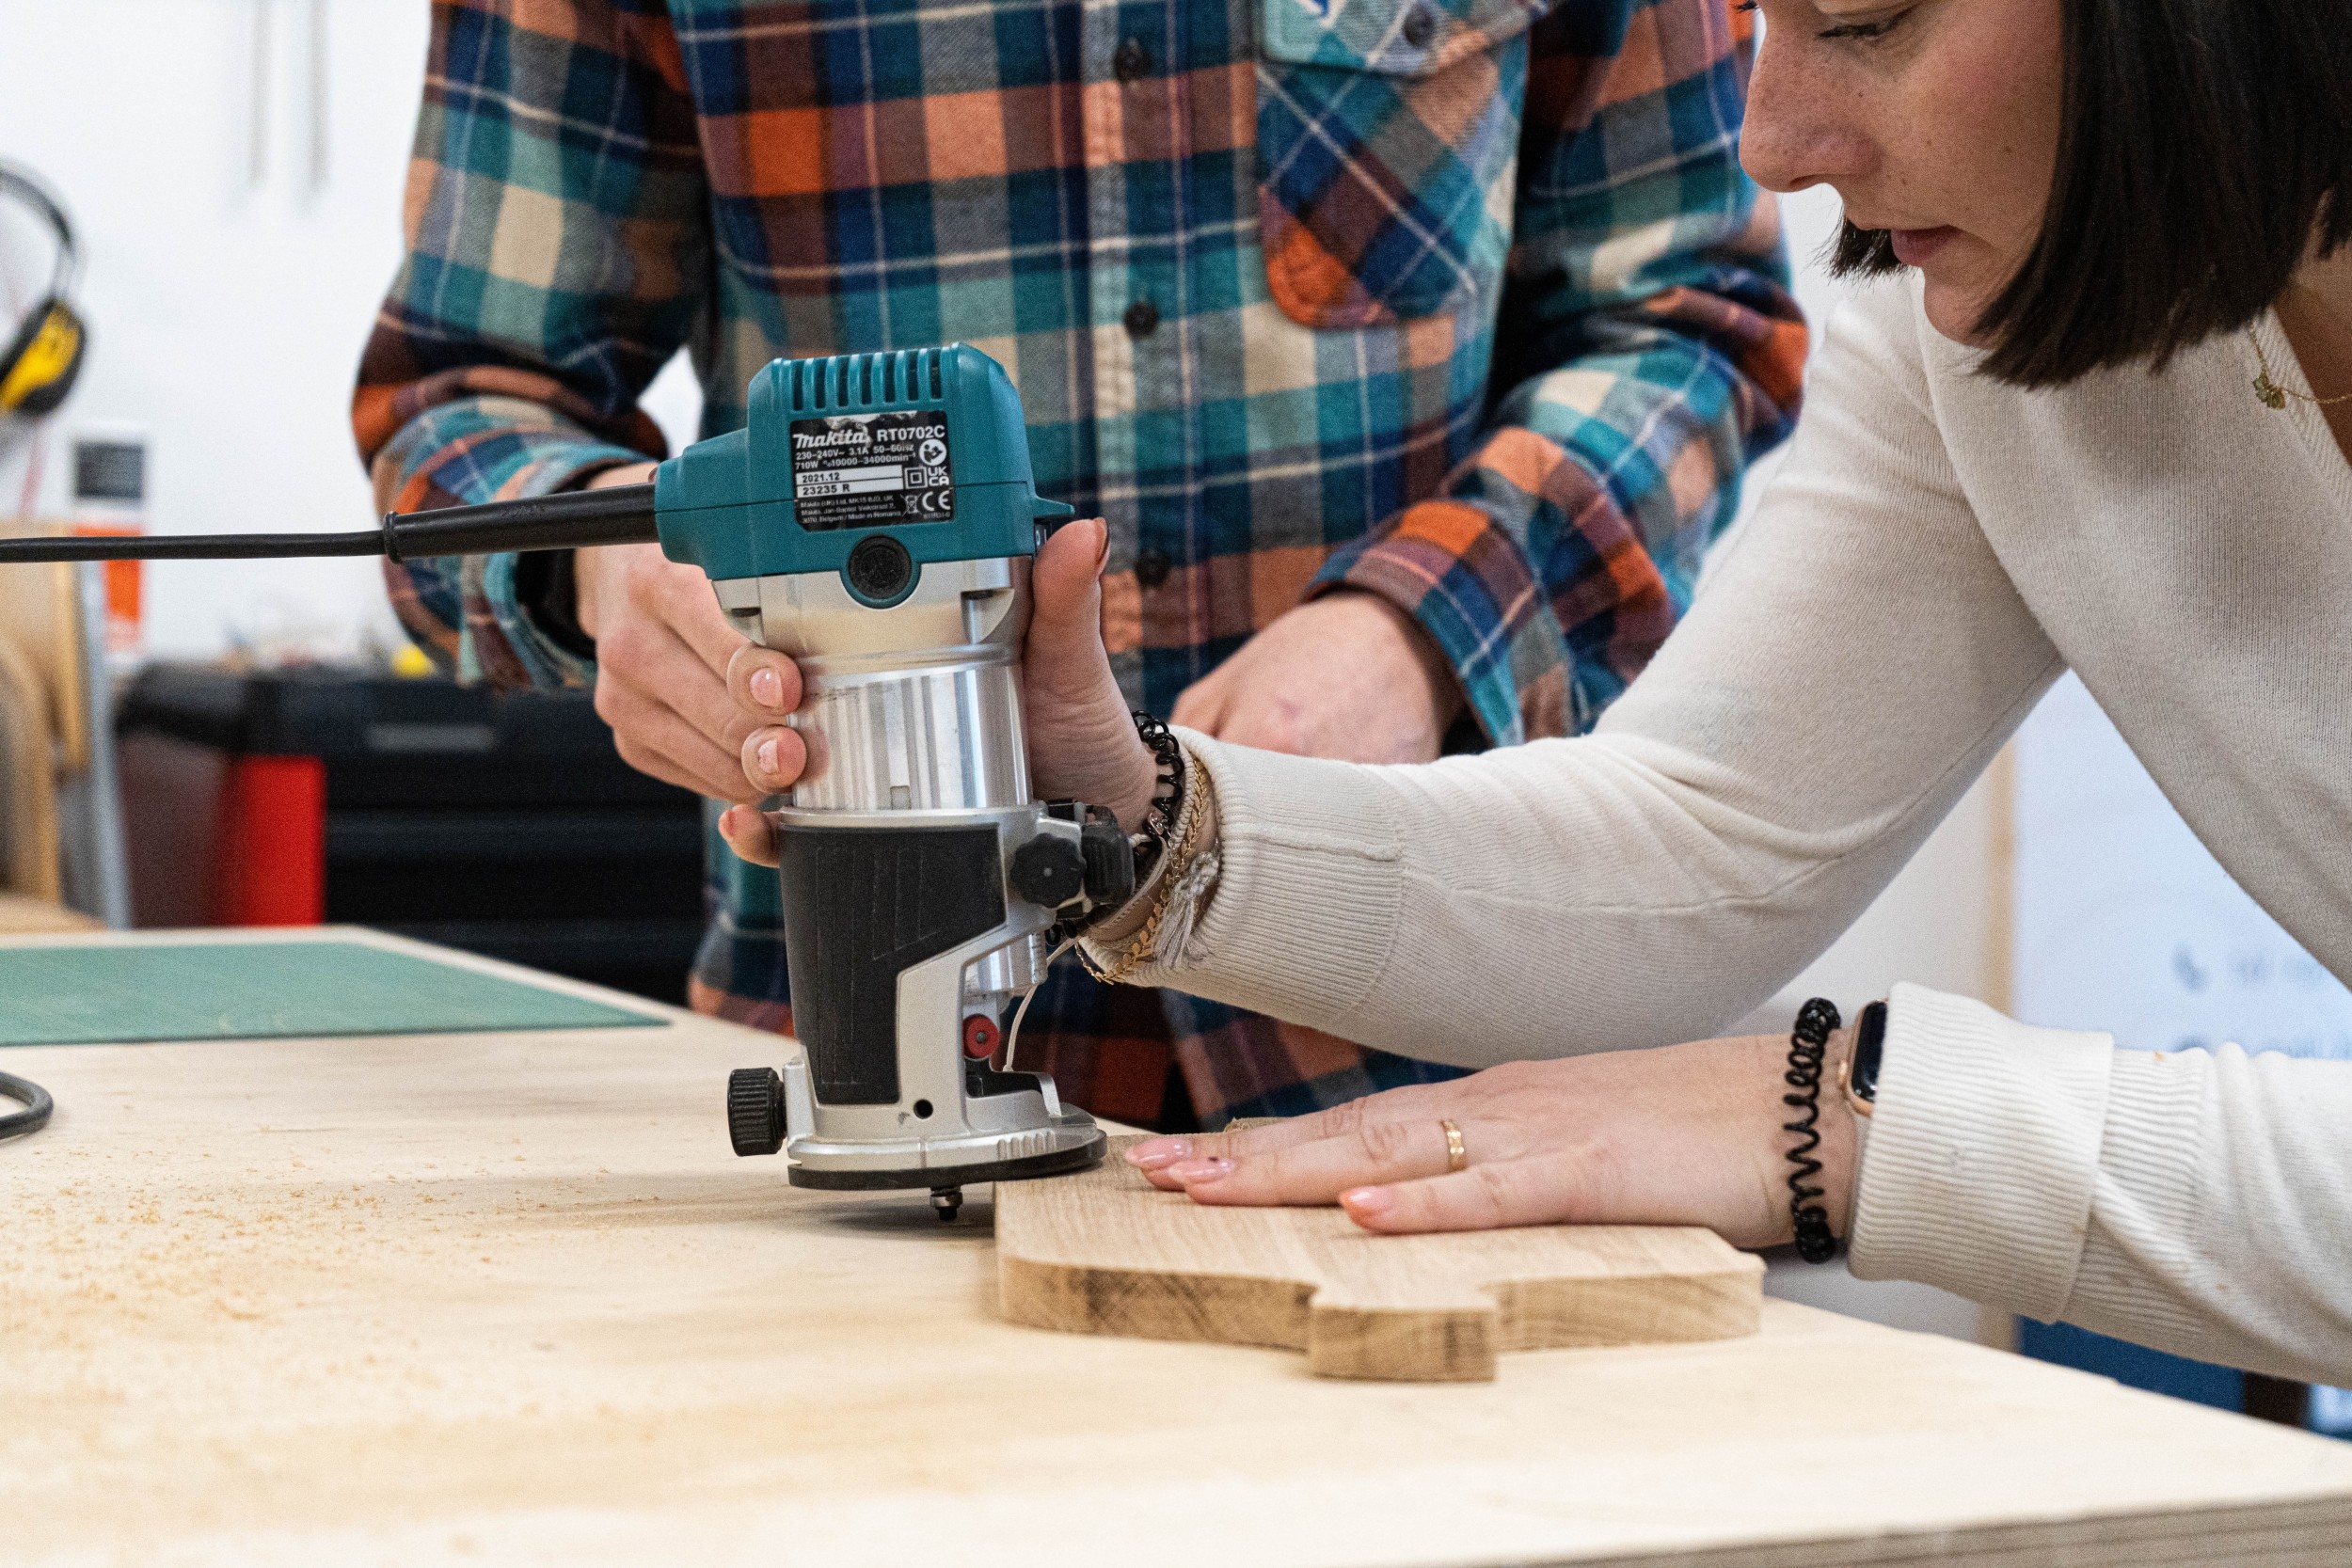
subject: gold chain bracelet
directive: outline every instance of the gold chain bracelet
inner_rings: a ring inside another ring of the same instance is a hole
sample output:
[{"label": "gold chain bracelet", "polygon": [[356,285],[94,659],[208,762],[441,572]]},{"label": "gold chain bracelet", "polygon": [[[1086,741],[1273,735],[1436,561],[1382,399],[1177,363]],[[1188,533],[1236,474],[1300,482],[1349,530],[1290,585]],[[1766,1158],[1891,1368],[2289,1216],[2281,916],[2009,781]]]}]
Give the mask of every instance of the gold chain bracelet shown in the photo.
[{"label": "gold chain bracelet", "polygon": [[1107,965],[1098,962],[1083,942],[1077,947],[1083,964],[1099,983],[1119,984],[1152,958],[1156,942],[1173,894],[1198,854],[1198,833],[1204,813],[1200,809],[1200,784],[1192,756],[1184,753],[1184,802],[1177,831],[1161,866],[1161,883],[1144,923]]}]

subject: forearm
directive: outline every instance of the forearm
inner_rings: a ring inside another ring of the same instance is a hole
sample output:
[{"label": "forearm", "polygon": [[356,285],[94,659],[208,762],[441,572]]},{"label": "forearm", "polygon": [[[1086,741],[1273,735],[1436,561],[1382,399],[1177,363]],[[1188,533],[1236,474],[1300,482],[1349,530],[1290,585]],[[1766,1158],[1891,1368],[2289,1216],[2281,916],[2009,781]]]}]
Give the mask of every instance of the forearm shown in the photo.
[{"label": "forearm", "polygon": [[[1457,468],[1443,495],[1407,509],[1373,536],[1337,553],[1316,578],[1315,592],[1345,588],[1377,594],[1414,619],[1445,661],[1485,735],[1498,744],[1583,731],[1644,668],[1689,606],[1701,555],[1736,510],[1745,464],[1779,438],[1794,407],[1794,371],[1768,365],[1786,383],[1779,397],[1766,394],[1739,361],[1677,329],[1676,304],[1651,300],[1621,320],[1580,322],[1587,338],[1510,392],[1471,460]],[[1792,345],[1774,336],[1777,319],[1724,298],[1677,292],[1693,317],[1739,317],[1769,356],[1802,356],[1803,329],[1786,323]]]},{"label": "forearm", "polygon": [[1701,1037],[1766,998],[1856,916],[1980,770],[2060,667],[1959,495],[1903,343],[1913,323],[1904,298],[1890,295],[1823,352],[1814,415],[1756,518],[1676,635],[1593,735],[1406,768],[1358,769],[1204,744],[1199,749],[1218,793],[1223,870],[1198,947],[1164,982],[1416,1056],[1466,1064]]},{"label": "forearm", "polygon": [[[375,486],[378,512],[411,511],[544,494],[576,486],[602,469],[663,453],[663,436],[635,400],[682,341],[698,308],[708,243],[705,183],[692,106],[666,18],[609,0],[556,0],[526,8],[489,0],[445,0],[435,6],[424,91],[409,173],[405,254],[364,351],[351,411],[356,440]],[[578,685],[588,673],[578,649],[544,636],[517,596],[513,555],[389,566],[390,594],[409,631],[459,676],[506,686]],[[600,105],[593,120],[571,113],[583,92]]]},{"label": "forearm", "polygon": [[1773,821],[1743,813],[1709,785],[1701,760],[1604,734],[1414,768],[1365,768],[1230,747],[1187,736],[1216,795],[1220,873],[1192,943],[1178,961],[1137,976],[1389,1050],[1465,1067],[1706,1038],[1771,995],[1867,905],[1974,774],[1966,766],[1897,814],[1856,820]]}]

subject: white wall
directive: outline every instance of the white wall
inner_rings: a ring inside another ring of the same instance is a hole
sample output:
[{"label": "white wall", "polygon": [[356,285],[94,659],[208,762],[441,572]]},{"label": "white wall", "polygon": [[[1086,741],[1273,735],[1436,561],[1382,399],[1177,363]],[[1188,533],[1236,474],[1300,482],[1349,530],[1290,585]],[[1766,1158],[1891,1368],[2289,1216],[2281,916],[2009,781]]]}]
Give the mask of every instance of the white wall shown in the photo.
[{"label": "white wall", "polygon": [[[91,357],[78,390],[51,424],[41,509],[60,512],[68,499],[66,444],[75,430],[130,427],[151,438],[149,523],[153,531],[326,531],[368,527],[373,505],[348,433],[347,408],[360,347],[399,260],[401,196],[421,86],[428,10],[416,0],[0,0],[0,155],[35,166],[64,198],[84,238],[83,310],[91,326]],[[374,562],[348,560],[270,562],[173,562],[148,566],[148,643],[159,656],[209,656],[240,641],[292,641],[329,654],[396,637]],[[0,272],[21,294],[47,270],[46,251],[12,222],[0,236]],[[324,169],[313,174],[310,24],[325,18]],[[27,453],[0,455],[0,516],[16,511]],[[693,390],[672,380],[663,411],[691,423]],[[256,72],[256,28],[267,38],[267,69]]]},{"label": "white wall", "polygon": [[[52,424],[44,509],[66,503],[65,440],[79,427],[143,428],[150,437],[149,524],[157,532],[364,528],[373,507],[345,416],[359,347],[399,256],[399,197],[422,71],[423,7],[355,0],[327,7],[326,178],[314,186],[309,178],[306,6],[242,0],[0,0],[0,149],[40,171],[68,202],[85,241],[82,309],[91,326],[91,356],[77,392]],[[161,563],[149,566],[149,646],[159,654],[211,654],[236,638],[310,624],[328,641],[389,626],[375,565],[364,561]],[[252,35],[260,14],[273,23],[269,80],[256,92]],[[250,165],[256,100],[265,112],[263,167]]]},{"label": "white wall", "polygon": [[2070,675],[2040,705],[2019,736],[2016,1014],[2052,1027],[2106,1030],[2129,1050],[2188,1051],[2236,1041],[2248,1050],[2352,1061],[2352,993],[2242,890],[2172,807],[2080,681]]}]

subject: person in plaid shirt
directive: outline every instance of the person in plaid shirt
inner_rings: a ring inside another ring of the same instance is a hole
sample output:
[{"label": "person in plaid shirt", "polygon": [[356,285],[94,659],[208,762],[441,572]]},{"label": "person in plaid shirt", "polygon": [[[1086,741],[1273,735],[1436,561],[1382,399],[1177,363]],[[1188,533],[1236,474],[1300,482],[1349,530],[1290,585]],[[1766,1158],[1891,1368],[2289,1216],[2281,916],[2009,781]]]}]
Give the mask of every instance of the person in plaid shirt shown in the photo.
[{"label": "person in plaid shirt", "polygon": [[[1703,549],[1735,509],[1743,467],[1793,421],[1806,336],[1788,290],[1774,212],[1736,166],[1752,21],[1718,0],[438,0],[405,213],[408,251],[364,354],[353,420],[383,509],[411,510],[640,480],[665,444],[636,399],[682,344],[705,389],[704,434],[739,427],[747,380],[768,359],[969,341],[1002,362],[1022,392],[1040,492],[1108,519],[1103,631],[1133,703],[1232,741],[1357,761],[1402,761],[1584,729],[1645,663],[1687,604]],[[630,763],[722,801],[757,797],[738,749],[766,716],[737,707],[723,680],[737,638],[698,574],[645,546],[388,565],[405,625],[461,678],[520,688],[588,684]],[[1181,995],[1097,987],[1072,965],[1057,969],[1028,1013],[1022,1058],[1095,1113],[1168,1130],[1304,1110],[1454,1072]],[[695,1006],[781,1031],[789,1026],[775,879],[713,844],[714,920],[691,981]]]}]

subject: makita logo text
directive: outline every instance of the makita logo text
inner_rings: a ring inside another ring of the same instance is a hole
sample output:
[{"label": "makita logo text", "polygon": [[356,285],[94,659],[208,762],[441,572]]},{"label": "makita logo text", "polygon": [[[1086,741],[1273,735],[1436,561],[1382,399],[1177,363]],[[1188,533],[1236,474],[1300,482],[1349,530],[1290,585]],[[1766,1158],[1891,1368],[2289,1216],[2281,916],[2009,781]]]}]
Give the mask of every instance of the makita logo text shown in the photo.
[{"label": "makita logo text", "polygon": [[793,433],[792,439],[796,451],[852,444],[869,444],[872,438],[868,430],[863,426],[847,426],[829,431],[823,434]]}]

